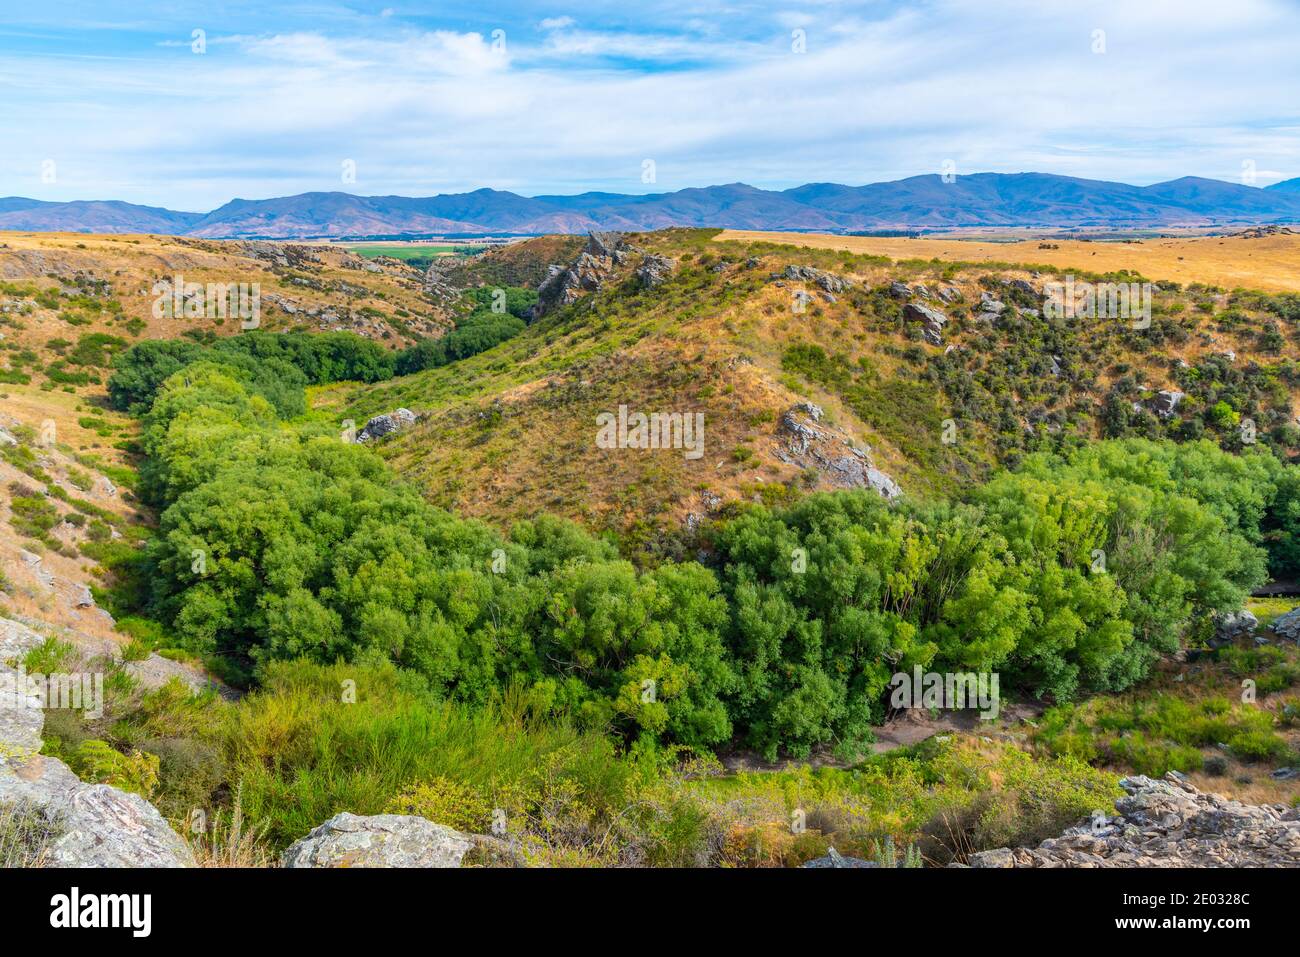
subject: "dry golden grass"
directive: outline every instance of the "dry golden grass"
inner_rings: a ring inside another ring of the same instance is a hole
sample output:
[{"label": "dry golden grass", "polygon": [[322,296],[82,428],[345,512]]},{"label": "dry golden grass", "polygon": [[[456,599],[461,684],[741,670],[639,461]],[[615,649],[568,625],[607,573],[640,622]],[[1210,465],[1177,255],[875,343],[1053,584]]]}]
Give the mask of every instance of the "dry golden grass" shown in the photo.
[{"label": "dry golden grass", "polygon": [[[1154,281],[1166,280],[1187,284],[1196,282],[1228,288],[1244,287],[1273,292],[1300,292],[1300,234],[1285,234],[1252,239],[1239,237],[1200,237],[1119,242],[1040,240],[1008,242],[870,237],[725,230],[715,237],[717,241],[766,242],[884,256],[897,260],[916,259],[974,262],[1008,262],[1051,265],[1100,273],[1131,269]],[[1044,242],[1056,248],[1039,248]]]},{"label": "dry golden grass", "polygon": [[184,836],[200,868],[264,868],[278,866],[278,860],[267,839],[267,827],[265,823],[251,824],[245,820],[242,807],[242,792],[237,789],[229,811],[217,810],[201,833],[193,833],[189,827],[178,828]]},{"label": "dry golden grass", "polygon": [[[709,501],[778,497],[780,488],[829,487],[826,474],[811,476],[780,456],[780,415],[799,400],[813,401],[860,447],[870,447],[873,462],[912,494],[931,494],[982,464],[946,463],[951,473],[936,477],[937,450],[924,462],[912,454],[930,433],[920,421],[904,420],[889,402],[893,382],[909,379],[916,364],[902,349],[934,354],[952,345],[965,346],[982,331],[975,323],[948,332],[944,347],[911,341],[872,321],[851,296],[817,297],[800,313],[791,311],[791,283],[769,281],[791,263],[813,264],[853,280],[861,291],[899,279],[955,286],[970,304],[980,296],[980,267],[951,272],[925,261],[894,265],[874,258],[848,259],[840,251],[802,249],[795,243],[844,238],[753,235],[791,245],[780,246],[714,241],[688,230],[641,235],[637,244],[677,260],[679,281],[655,294],[615,283],[595,297],[600,305],[552,328],[543,322],[499,348],[441,369],[370,386],[342,384],[311,391],[314,408],[357,421],[402,405],[424,416],[419,426],[377,446],[378,451],[437,504],[502,525],[549,510],[599,528],[626,528],[639,522],[671,526],[708,511]],[[686,462],[678,451],[628,450],[611,454],[594,447],[594,416],[622,404],[642,411],[690,409],[706,416],[706,455]],[[1211,327],[1210,318],[1188,312],[1207,332],[1147,353],[1124,351],[1127,371],[1154,390],[1171,386],[1171,361],[1231,349],[1244,358],[1257,354],[1253,327]],[[854,407],[834,389],[786,370],[783,357],[792,343],[814,344],[855,364],[865,360],[878,376],[880,399]],[[1095,394],[1101,395],[1115,374],[1110,361],[1097,363]],[[997,268],[1002,278],[1030,278],[1030,268]],[[1099,348],[1107,336],[1101,327],[1079,335]],[[1140,268],[1126,263],[1092,264],[1092,269]],[[1139,247],[1094,245],[1123,254]],[[750,234],[723,233],[718,239],[750,238]],[[950,243],[968,254],[971,244]],[[989,438],[974,425],[980,443]],[[1005,260],[1006,245],[994,249]]]},{"label": "dry golden grass", "polygon": [[[0,232],[0,280],[52,284],[49,276],[70,277],[80,272],[109,282],[125,316],[145,323],[140,339],[174,338],[193,327],[224,335],[238,334],[240,321],[153,317],[153,283],[182,274],[188,283],[260,283],[262,296],[279,295],[306,306],[332,309],[345,317],[348,311],[374,310],[345,328],[398,347],[413,337],[407,331],[429,334],[443,327],[446,318],[422,296],[418,271],[386,265],[379,273],[355,267],[361,260],[339,246],[312,246],[321,263],[305,268],[275,268],[271,262],[253,255],[245,244],[153,235],[104,236],[67,233]],[[102,331],[125,337],[122,327],[95,316],[90,324],[73,327],[59,320],[53,311],[43,310],[22,320],[29,329],[14,336],[17,342],[37,347],[56,335],[74,341],[82,334]],[[272,331],[285,331],[305,323],[316,332],[320,322],[301,311],[291,316],[263,301],[260,327]],[[340,283],[360,292],[350,294],[335,288],[319,290],[291,280],[305,272],[333,288]],[[409,315],[397,316],[399,308]]]}]

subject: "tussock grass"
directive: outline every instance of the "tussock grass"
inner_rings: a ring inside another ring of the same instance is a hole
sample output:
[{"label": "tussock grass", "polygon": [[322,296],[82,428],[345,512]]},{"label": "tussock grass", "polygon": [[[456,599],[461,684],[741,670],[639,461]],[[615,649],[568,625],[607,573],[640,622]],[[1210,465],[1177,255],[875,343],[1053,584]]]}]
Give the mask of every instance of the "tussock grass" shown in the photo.
[{"label": "tussock grass", "polygon": [[0,868],[38,867],[43,866],[49,849],[62,833],[62,827],[58,819],[52,819],[41,809],[32,805],[23,803],[15,804],[5,803],[0,805]]}]

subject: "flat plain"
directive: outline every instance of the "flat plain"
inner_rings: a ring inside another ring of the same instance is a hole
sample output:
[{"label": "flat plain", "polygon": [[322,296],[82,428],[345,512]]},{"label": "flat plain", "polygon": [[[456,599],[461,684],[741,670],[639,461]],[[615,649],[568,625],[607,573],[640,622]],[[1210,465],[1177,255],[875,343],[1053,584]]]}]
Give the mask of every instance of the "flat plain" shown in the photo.
[{"label": "flat plain", "polygon": [[1198,282],[1229,288],[1245,287],[1274,292],[1300,292],[1300,234],[1282,233],[1251,238],[1242,235],[1155,239],[1136,241],[1060,240],[984,241],[949,239],[875,237],[826,234],[724,230],[715,238],[719,241],[762,242],[885,256],[898,261],[912,259],[973,262],[1001,262],[1050,265],[1099,273],[1130,269],[1153,281],[1166,280],[1187,284]]}]

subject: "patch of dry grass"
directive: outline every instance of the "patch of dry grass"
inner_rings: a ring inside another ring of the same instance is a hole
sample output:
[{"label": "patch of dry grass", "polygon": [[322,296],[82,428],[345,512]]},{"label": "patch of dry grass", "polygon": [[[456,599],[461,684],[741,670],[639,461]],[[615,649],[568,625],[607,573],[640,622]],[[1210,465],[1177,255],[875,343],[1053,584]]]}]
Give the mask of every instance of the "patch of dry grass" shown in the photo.
[{"label": "patch of dry grass", "polygon": [[1252,239],[1217,236],[1117,242],[1051,240],[1047,249],[1039,239],[1014,242],[983,242],[971,240],[890,238],[732,230],[722,230],[715,239],[725,242],[763,242],[885,256],[895,260],[934,259],[949,262],[1013,262],[1048,265],[1097,272],[1134,270],[1153,280],[1170,280],[1185,284],[1197,282],[1228,288],[1243,287],[1275,292],[1300,291],[1300,235],[1281,235]]}]

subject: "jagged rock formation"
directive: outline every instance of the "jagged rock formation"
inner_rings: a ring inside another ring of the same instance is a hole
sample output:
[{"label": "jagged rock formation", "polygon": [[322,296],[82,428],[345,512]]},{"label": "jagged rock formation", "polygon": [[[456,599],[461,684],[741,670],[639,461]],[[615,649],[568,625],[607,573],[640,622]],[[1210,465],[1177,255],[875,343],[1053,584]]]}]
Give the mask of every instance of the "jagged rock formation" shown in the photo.
[{"label": "jagged rock formation", "polygon": [[335,816],[289,847],[282,856],[282,865],[287,868],[367,867],[398,868],[459,868],[466,853],[475,847],[474,839],[451,828],[414,816],[388,814],[364,817],[345,812]]},{"label": "jagged rock formation", "polygon": [[[321,260],[310,246],[295,244],[249,240],[234,244],[236,249],[243,254],[279,267],[298,269],[321,264]],[[182,238],[177,242],[186,243]]]},{"label": "jagged rock formation", "polygon": [[44,717],[40,698],[29,695],[18,669],[8,664],[43,642],[42,636],[18,622],[0,618],[0,803],[42,815],[55,836],[43,855],[46,866],[71,867],[182,867],[195,865],[191,851],[153,806],[138,796],[106,785],[84,783],[60,760],[40,754]]},{"label": "jagged rock formation", "polygon": [[845,436],[821,423],[824,412],[817,405],[805,402],[793,406],[782,415],[777,429],[781,440],[775,451],[776,457],[784,462],[804,468],[813,468],[833,486],[840,488],[871,488],[889,500],[902,494],[902,490],[890,476],[875,467],[867,452],[857,447]]},{"label": "jagged rock formation", "polygon": [[663,284],[671,277],[676,265],[673,259],[655,254],[647,254],[638,268],[636,274],[638,279],[645,288],[653,288]]},{"label": "jagged rock formation", "polygon": [[1119,784],[1128,794],[1116,801],[1117,816],[1099,815],[1034,848],[998,849],[972,854],[969,866],[985,868],[1042,867],[1300,867],[1300,809],[1279,805],[1251,805],[1200,792],[1175,771],[1159,781],[1143,776],[1124,778]]},{"label": "jagged rock formation", "polygon": [[371,418],[357,434],[357,442],[363,443],[408,428],[417,421],[416,414],[405,408],[399,408],[390,413],[385,413]]},{"label": "jagged rock formation", "polygon": [[827,293],[836,294],[842,293],[854,285],[852,281],[843,277],[809,266],[791,264],[778,277],[793,281],[812,282]]},{"label": "jagged rock formation", "polygon": [[823,868],[836,869],[871,868],[880,867],[877,862],[842,855],[833,847],[829,847],[827,855],[809,860],[799,866],[806,869],[819,869]]},{"label": "jagged rock formation", "polygon": [[978,312],[977,320],[990,323],[995,323],[1007,307],[1004,303],[994,297],[989,292],[983,291],[977,307]]},{"label": "jagged rock formation", "polygon": [[530,313],[534,320],[555,309],[573,303],[584,292],[596,292],[612,275],[616,267],[627,262],[630,251],[621,233],[605,232],[590,232],[586,246],[573,263],[566,268],[554,266],[550,275],[538,289],[539,299]]},{"label": "jagged rock formation", "polygon": [[926,341],[933,345],[941,345],[943,329],[948,320],[947,316],[940,311],[919,303],[908,303],[904,309],[904,319],[919,321],[923,324],[923,334]]}]

